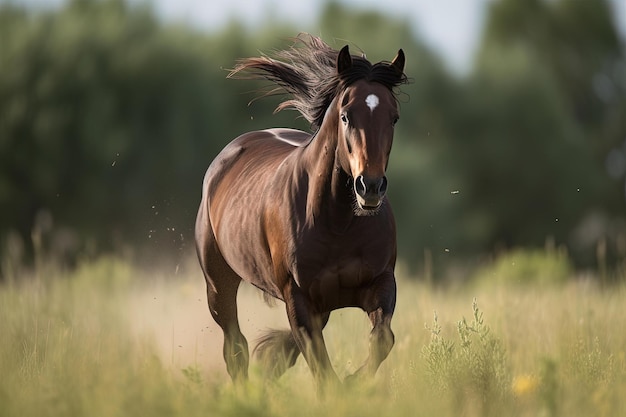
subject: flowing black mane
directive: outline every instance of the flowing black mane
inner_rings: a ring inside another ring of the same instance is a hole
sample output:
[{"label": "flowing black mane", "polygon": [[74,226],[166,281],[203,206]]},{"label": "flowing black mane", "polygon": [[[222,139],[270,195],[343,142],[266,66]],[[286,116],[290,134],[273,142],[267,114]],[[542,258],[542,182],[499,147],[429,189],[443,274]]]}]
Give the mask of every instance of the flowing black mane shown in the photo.
[{"label": "flowing black mane", "polygon": [[352,66],[338,74],[337,63],[338,51],[333,49],[319,38],[306,34],[302,34],[294,39],[294,43],[289,49],[276,52],[274,58],[266,56],[242,59],[227,77],[233,77],[243,72],[247,72],[248,76],[242,78],[266,79],[279,86],[269,91],[266,95],[286,93],[291,96],[276,107],[276,112],[289,108],[298,110],[311,124],[312,130],[317,130],[321,126],[326,110],[338,93],[355,82],[364,79],[382,84],[393,91],[395,87],[408,82],[406,75],[387,62],[371,63],[363,56],[352,56]]}]

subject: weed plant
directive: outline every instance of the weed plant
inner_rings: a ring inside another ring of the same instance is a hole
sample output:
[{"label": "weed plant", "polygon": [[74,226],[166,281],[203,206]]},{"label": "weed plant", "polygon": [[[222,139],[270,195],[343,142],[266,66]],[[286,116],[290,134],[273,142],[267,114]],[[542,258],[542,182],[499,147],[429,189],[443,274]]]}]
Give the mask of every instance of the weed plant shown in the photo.
[{"label": "weed plant", "polygon": [[499,340],[490,333],[490,328],[484,323],[483,314],[478,307],[476,299],[472,303],[473,318],[469,323],[464,317],[457,322],[458,343],[443,338],[437,315],[434,316],[433,324],[425,327],[431,332],[431,342],[422,349],[426,367],[426,374],[431,381],[434,388],[434,395],[451,395],[455,400],[455,404],[460,414],[468,403],[473,403],[483,415],[500,415],[502,410],[497,406],[502,404],[509,390],[510,380],[506,362],[505,352]]}]

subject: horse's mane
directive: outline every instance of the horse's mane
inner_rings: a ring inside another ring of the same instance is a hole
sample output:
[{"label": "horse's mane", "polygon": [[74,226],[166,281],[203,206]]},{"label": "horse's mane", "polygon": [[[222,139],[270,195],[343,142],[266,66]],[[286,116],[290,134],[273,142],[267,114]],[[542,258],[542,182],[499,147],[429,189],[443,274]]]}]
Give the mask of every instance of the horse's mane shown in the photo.
[{"label": "horse's mane", "polygon": [[319,38],[306,34],[301,34],[294,38],[294,43],[289,49],[277,51],[274,57],[264,56],[240,60],[227,77],[233,77],[246,72],[247,76],[240,78],[266,79],[279,86],[265,93],[265,95],[287,93],[290,97],[279,104],[275,111],[291,108],[298,110],[311,124],[312,130],[317,130],[321,125],[326,111],[334,98],[344,89],[355,82],[362,79],[383,84],[393,92],[395,87],[408,82],[406,75],[385,61],[372,64],[363,56],[352,56],[352,66],[338,75],[336,62],[339,52],[333,49]]}]

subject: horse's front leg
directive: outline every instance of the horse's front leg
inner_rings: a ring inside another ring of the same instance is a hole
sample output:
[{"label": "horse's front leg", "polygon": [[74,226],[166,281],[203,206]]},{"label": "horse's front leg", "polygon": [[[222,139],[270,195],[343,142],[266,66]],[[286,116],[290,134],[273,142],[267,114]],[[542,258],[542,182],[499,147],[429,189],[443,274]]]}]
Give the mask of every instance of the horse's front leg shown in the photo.
[{"label": "horse's front leg", "polygon": [[309,366],[318,385],[318,390],[322,391],[327,384],[338,383],[339,380],[332,366],[324,340],[322,330],[328,319],[328,314],[321,313],[314,308],[310,300],[292,280],[287,286],[284,297],[289,321],[294,338],[298,346]]},{"label": "horse's front leg", "polygon": [[351,378],[363,376],[373,377],[382,362],[386,359],[394,344],[394,335],[391,329],[390,325],[396,302],[396,285],[393,273],[387,275],[379,278],[374,285],[365,289],[361,295],[363,308],[368,314],[373,327],[369,339],[369,355],[364,364],[352,375],[347,378],[348,382]]}]

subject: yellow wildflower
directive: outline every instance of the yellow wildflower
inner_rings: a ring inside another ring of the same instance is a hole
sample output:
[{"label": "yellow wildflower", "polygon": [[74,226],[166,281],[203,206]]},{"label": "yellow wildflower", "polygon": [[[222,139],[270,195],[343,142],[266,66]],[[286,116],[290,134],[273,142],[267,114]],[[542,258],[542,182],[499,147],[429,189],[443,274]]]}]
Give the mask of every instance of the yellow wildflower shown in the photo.
[{"label": "yellow wildflower", "polygon": [[529,395],[533,393],[537,389],[538,385],[538,379],[531,375],[522,375],[516,376],[513,380],[512,386],[512,390],[515,395],[519,397],[524,397]]}]

